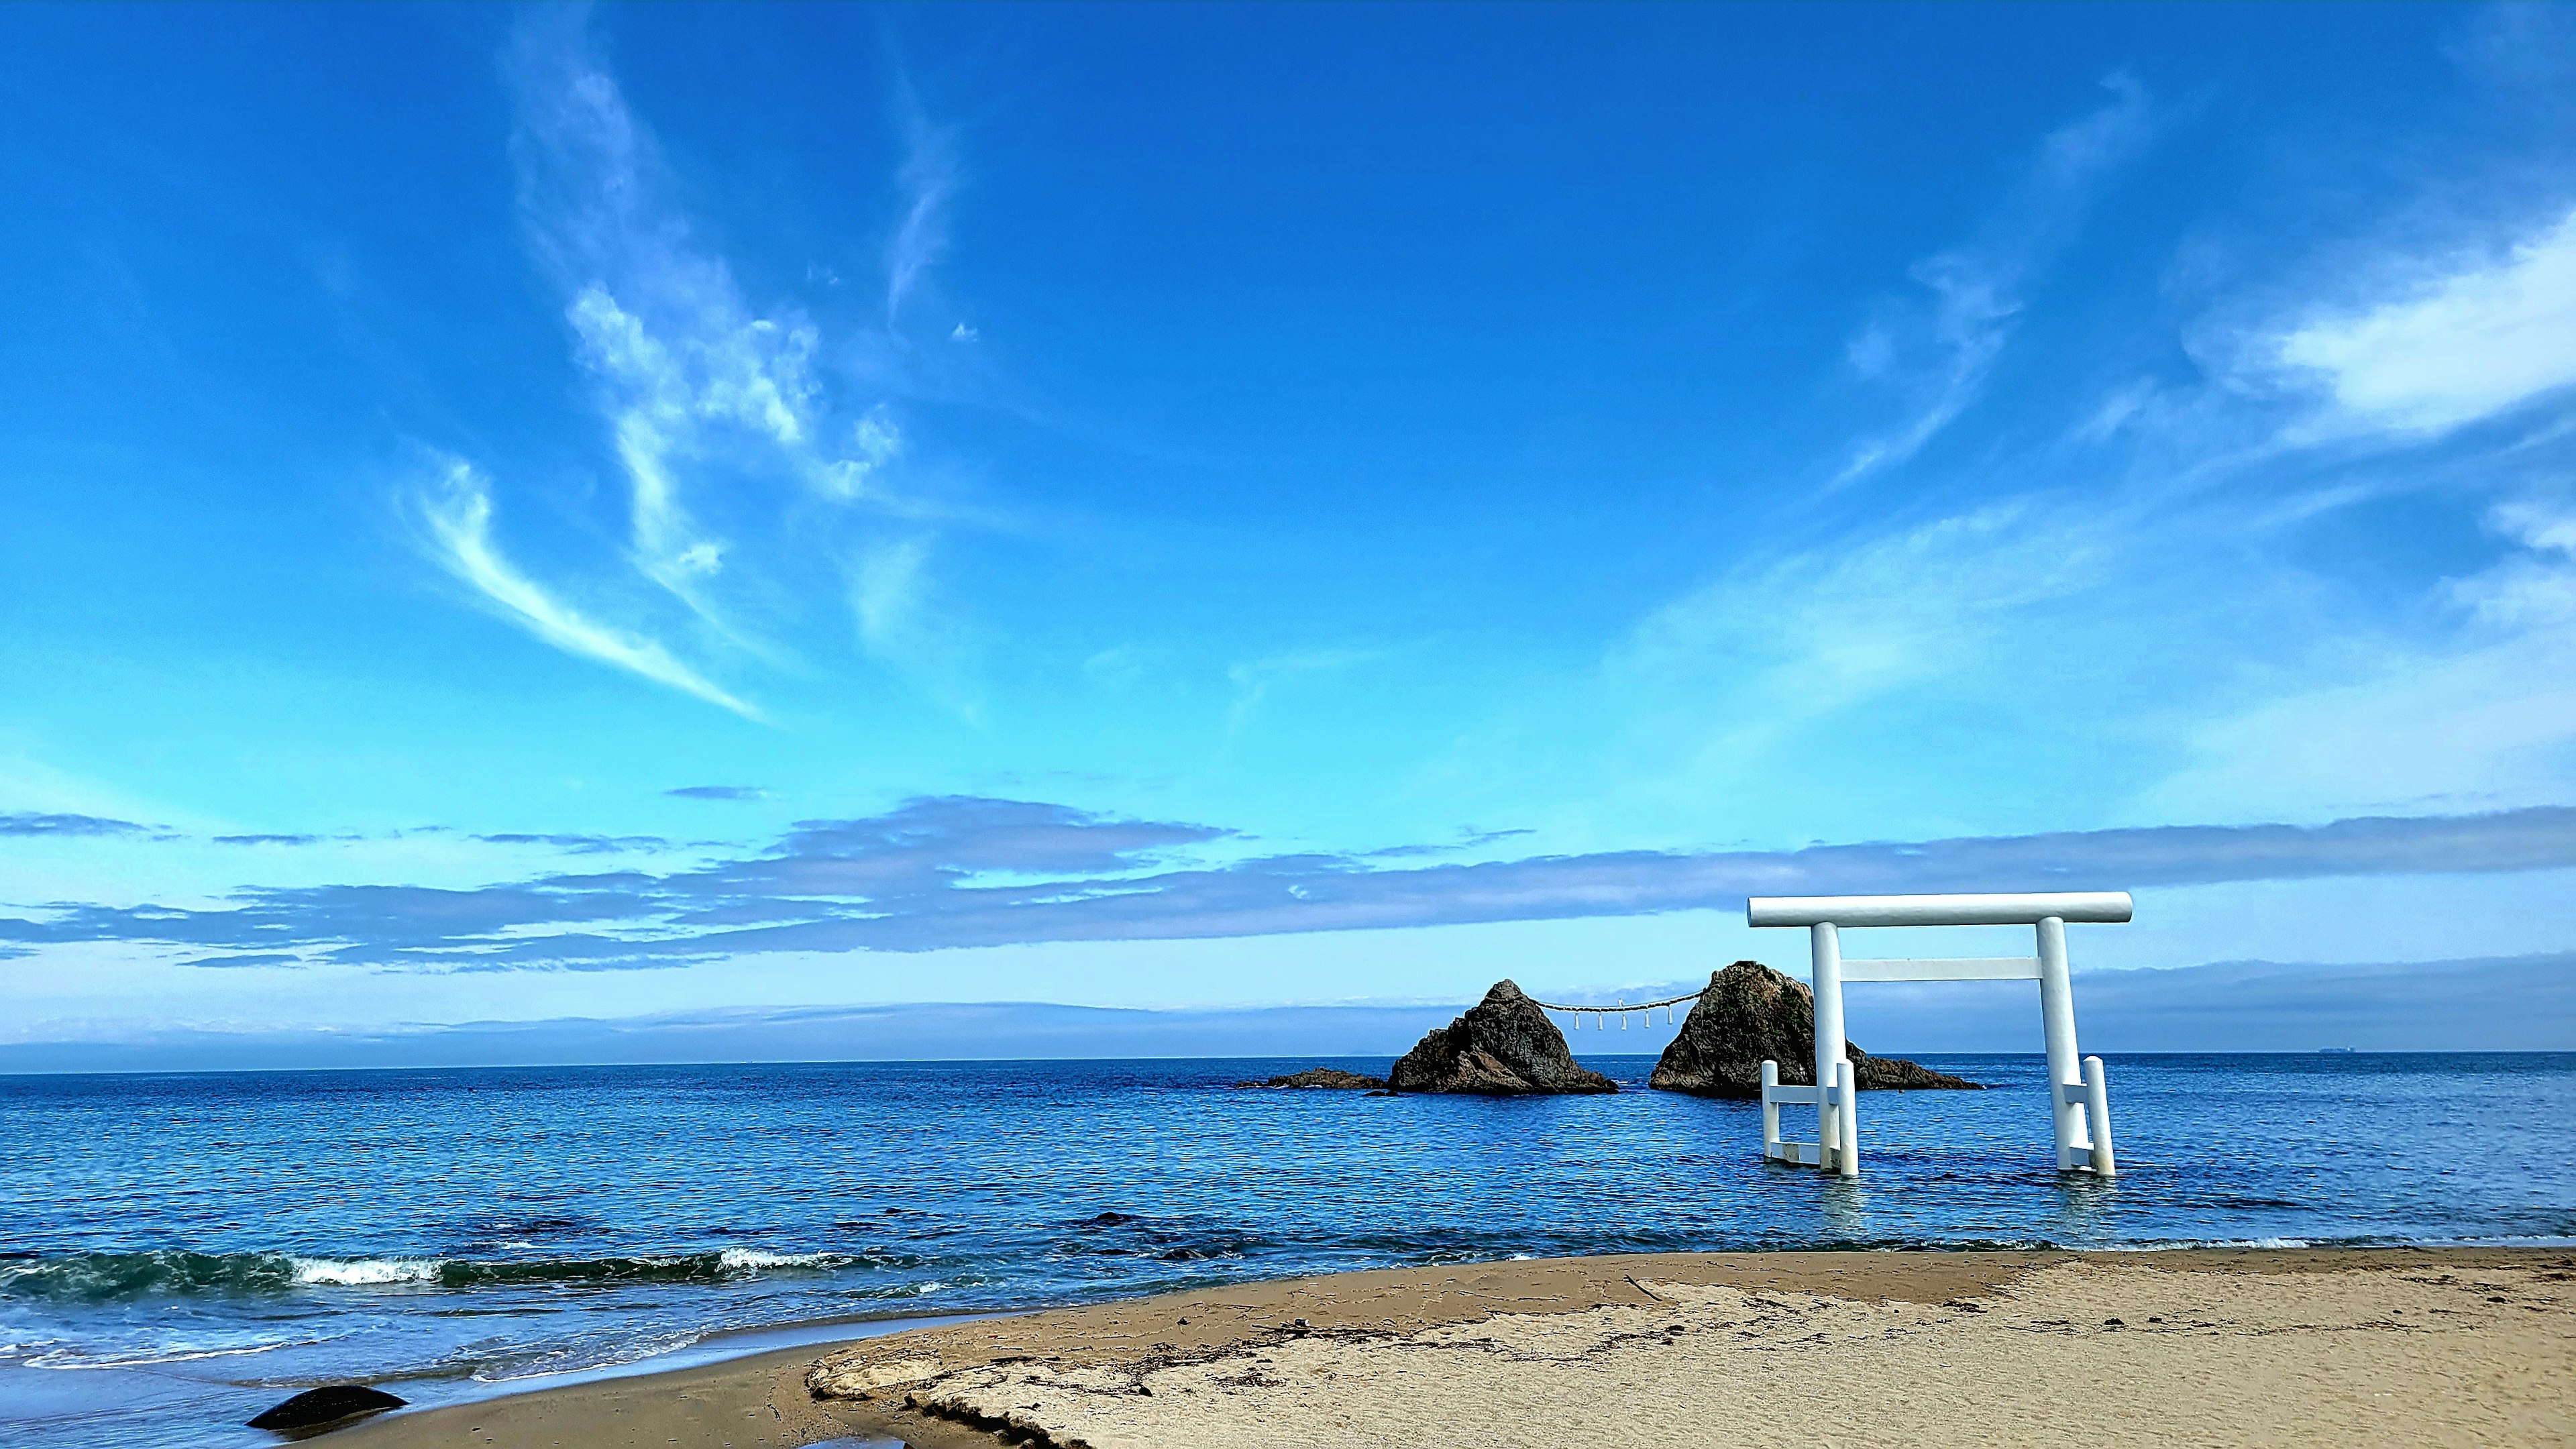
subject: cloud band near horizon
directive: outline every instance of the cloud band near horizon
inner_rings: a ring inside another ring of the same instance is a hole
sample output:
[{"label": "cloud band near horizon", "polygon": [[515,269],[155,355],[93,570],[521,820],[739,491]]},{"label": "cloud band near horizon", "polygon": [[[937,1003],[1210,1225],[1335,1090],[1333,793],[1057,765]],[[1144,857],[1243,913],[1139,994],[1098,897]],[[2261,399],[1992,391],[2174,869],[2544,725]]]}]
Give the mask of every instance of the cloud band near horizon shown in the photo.
[{"label": "cloud band near horizon", "polygon": [[390,970],[636,969],[766,952],[906,952],[1050,942],[1197,939],[1739,909],[1748,895],[2163,887],[2312,878],[2532,871],[2576,866],[2576,807],[2550,806],[2471,816],[2357,817],[2320,825],[2183,826],[1815,846],[1789,851],[1633,851],[1390,867],[1382,854],[1276,854],[1211,865],[1181,854],[1238,834],[1210,826],[1118,818],[1042,802],[934,796],[868,818],[801,821],[768,849],[665,872],[554,873],[463,890],[381,884],[241,888],[216,908],[58,902],[0,920],[0,953],[17,954],[70,943],[123,942],[185,951],[199,965],[345,964]]}]

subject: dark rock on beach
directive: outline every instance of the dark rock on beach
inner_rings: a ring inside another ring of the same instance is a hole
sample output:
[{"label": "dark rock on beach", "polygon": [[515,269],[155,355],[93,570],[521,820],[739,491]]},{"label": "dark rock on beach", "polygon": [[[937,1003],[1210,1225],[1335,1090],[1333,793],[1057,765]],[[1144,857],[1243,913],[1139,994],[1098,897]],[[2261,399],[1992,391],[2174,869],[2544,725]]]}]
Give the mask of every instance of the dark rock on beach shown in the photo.
[{"label": "dark rock on beach", "polygon": [[344,1384],[323,1386],[293,1396],[247,1422],[250,1427],[290,1434],[323,1428],[352,1419],[404,1406],[406,1400],[364,1385]]},{"label": "dark rock on beach", "polygon": [[1446,1027],[1433,1030],[1391,1069],[1387,1085],[1395,1092],[1507,1095],[1616,1092],[1611,1079],[1577,1065],[1555,1023],[1509,979],[1496,984],[1480,1003]]},{"label": "dark rock on beach", "polygon": [[1233,1084],[1239,1088],[1303,1089],[1312,1090],[1369,1090],[1386,1088],[1387,1081],[1334,1068],[1318,1067],[1261,1081],[1246,1081]]},{"label": "dark rock on beach", "polygon": [[[1716,1097],[1759,1099],[1761,1061],[1777,1060],[1783,1085],[1809,1085],[1815,1081],[1813,995],[1806,984],[1748,959],[1714,973],[1710,985],[1693,1006],[1674,1041],[1665,1050],[1648,1082],[1652,1088]],[[1854,1064],[1858,1087],[1865,1090],[1979,1089],[1981,1085],[1929,1069],[1909,1060],[1872,1057],[1847,1040],[1845,1053]]]}]

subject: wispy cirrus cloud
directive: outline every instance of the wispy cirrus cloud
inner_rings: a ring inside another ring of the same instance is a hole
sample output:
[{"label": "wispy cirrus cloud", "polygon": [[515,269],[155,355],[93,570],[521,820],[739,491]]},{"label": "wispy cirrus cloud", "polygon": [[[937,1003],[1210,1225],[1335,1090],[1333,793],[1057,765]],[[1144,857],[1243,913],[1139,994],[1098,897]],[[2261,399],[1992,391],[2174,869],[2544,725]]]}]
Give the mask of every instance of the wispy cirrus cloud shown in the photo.
[{"label": "wispy cirrus cloud", "polygon": [[1834,714],[1901,690],[1972,676],[2041,614],[2056,614],[2114,584],[2106,564],[2117,551],[2122,519],[2102,511],[2070,511],[2024,496],[1820,549],[1775,554],[1712,580],[1642,618],[1607,657],[1612,678],[1665,686],[1692,679],[1724,692],[1732,702],[1693,750],[1700,762],[1759,761],[1770,743]]},{"label": "wispy cirrus cloud", "polygon": [[2280,507],[2299,524],[2329,521],[2410,493],[2457,509],[2462,535],[2485,534],[2486,555],[2431,580],[2398,610],[2360,610],[2278,671],[2274,689],[2206,716],[2186,735],[2187,758],[2140,801],[2146,810],[2280,814],[2308,808],[2473,809],[2566,798],[2576,772],[2576,548],[2576,211],[2551,209],[2535,224],[2526,197],[2477,194],[2453,201],[2444,244],[2375,242],[2301,272],[2308,295],[2270,299],[2270,318],[2216,329],[2219,383],[2251,407],[2269,407],[2276,432],[2266,458],[2358,457],[2369,471],[2291,495]]},{"label": "wispy cirrus cloud", "polygon": [[860,644],[869,657],[904,672],[932,696],[970,722],[981,719],[981,702],[975,676],[981,652],[979,637],[960,618],[939,606],[933,567],[936,537],[917,532],[885,539],[858,551],[849,571],[850,606]]},{"label": "wispy cirrus cloud", "polygon": [[[906,303],[945,254],[949,243],[949,209],[963,176],[952,129],[933,123],[907,80],[896,85],[896,118],[905,142],[906,158],[897,178],[903,195],[901,216],[886,245],[884,307],[888,329],[898,329]],[[950,335],[957,340],[973,340],[974,330],[959,322]]]},{"label": "wispy cirrus cloud", "polygon": [[1831,481],[1838,488],[1908,460],[1971,406],[2009,337],[2029,276],[2065,245],[2090,197],[2107,176],[2141,152],[2155,133],[2156,119],[2144,87],[2124,74],[2103,81],[2113,97],[2099,109],[2051,134],[2008,200],[1970,241],[1916,262],[1911,276],[1927,295],[1890,307],[1846,343],[1850,365],[1862,379],[1895,394],[1905,413],[1902,421],[1856,442]]},{"label": "wispy cirrus cloud", "polygon": [[[437,518],[438,561],[548,642],[757,718],[757,711],[709,681],[729,662],[787,666],[803,654],[791,641],[814,572],[847,574],[851,558],[918,544],[950,514],[893,481],[911,443],[895,405],[900,379],[876,374],[860,385],[828,373],[824,324],[790,299],[755,300],[701,223],[674,200],[684,189],[592,37],[588,12],[565,8],[526,15],[506,59],[518,113],[510,147],[524,238],[558,294],[574,358],[586,378],[623,493],[623,557],[616,562],[659,591],[609,613],[565,605],[553,563],[508,564],[490,534],[492,484],[477,473],[474,499],[458,502],[453,478],[432,479],[420,508]],[[905,93],[900,111],[902,211],[885,245],[887,329],[941,258],[958,167],[952,139]],[[878,613],[918,612],[928,590],[916,576],[903,597],[885,596]],[[808,279],[838,286],[833,270],[815,266]],[[875,397],[840,396],[858,385],[878,387]]]},{"label": "wispy cirrus cloud", "polygon": [[503,615],[546,642],[565,651],[622,668],[756,720],[763,718],[756,708],[713,683],[680,660],[658,641],[596,621],[553,595],[504,558],[492,536],[493,505],[487,483],[471,465],[460,460],[447,461],[440,488],[419,498],[421,516],[434,543],[434,558]]},{"label": "wispy cirrus cloud", "polygon": [[[1600,691],[1629,706],[1616,785],[1636,800],[1765,789],[1765,769],[1827,731],[1846,749],[1908,753],[1873,717],[1953,724],[1961,747],[1994,767],[2082,742],[2114,774],[2136,761],[2136,777],[2102,805],[2113,819],[2315,820],[2362,813],[2492,809],[2576,798],[2576,709],[2559,683],[2576,675],[2576,559],[2560,542],[2576,468],[2576,211],[2530,186],[2408,178],[2413,187],[2339,236],[2231,242],[2208,224],[2167,271],[2168,300],[2188,309],[2174,338],[2192,365],[2124,371],[2032,445],[1999,436],[1944,486],[1826,533],[1815,518],[1786,520],[1800,546],[1736,564],[1646,614],[1605,652]],[[1863,333],[1854,352],[1866,371],[1928,389],[1910,424],[1814,464],[1847,480],[1895,464],[1958,415],[2033,289],[1991,280],[2032,275],[2098,189],[2161,125],[2140,94],[2127,94],[2052,141],[2020,223],[1992,231],[2033,245],[1963,246],[1905,332]],[[2070,706],[2039,728],[1999,705],[2041,679]],[[2441,551],[2394,544],[2389,521],[2403,513],[2407,536],[2451,539]]]},{"label": "wispy cirrus cloud", "polygon": [[[982,716],[975,676],[982,652],[977,634],[960,613],[941,598],[933,565],[939,535],[918,525],[884,533],[849,550],[842,564],[856,637],[868,657],[913,679],[921,688],[972,723]],[[893,85],[893,118],[905,151],[897,176],[897,217],[883,248],[883,350],[895,359],[911,354],[905,315],[948,252],[951,208],[963,176],[954,129],[931,120],[908,78],[898,74]],[[855,441],[876,467],[888,466],[904,452],[904,439],[882,408],[861,420]],[[960,320],[948,333],[950,341],[973,341],[976,330]]]},{"label": "wispy cirrus cloud", "polygon": [[708,801],[746,801],[767,798],[769,791],[760,787],[737,785],[697,785],[672,788],[662,792],[668,797]]},{"label": "wispy cirrus cloud", "polygon": [[1171,940],[1629,915],[1740,906],[1745,895],[2168,886],[2328,877],[2551,870],[2576,866],[2576,808],[2539,808],[2479,816],[2346,819],[2322,826],[2171,827],[1819,846],[1787,851],[1629,851],[1403,867],[1374,856],[1281,853],[1209,865],[1196,854],[1240,839],[1219,827],[1107,816],[1040,802],[946,796],[912,801],[877,817],[801,822],[766,850],[676,870],[556,874],[466,890],[362,884],[245,889],[217,909],[60,903],[32,918],[0,918],[0,945],[26,949],[111,940],[207,953],[198,962],[296,960],[424,970],[627,969],[767,952],[901,952],[1039,942]]},{"label": "wispy cirrus cloud", "polygon": [[2431,638],[2385,637],[2351,641],[2329,662],[2291,688],[2206,722],[2189,740],[2190,759],[2146,798],[2149,809],[2198,812],[2291,810],[2316,799],[2371,799],[2388,808],[2476,808],[2563,795],[2576,745],[2576,495],[2563,490],[2551,497],[2521,496],[2488,509],[2487,530],[2507,547],[2490,565],[2447,581],[2433,603],[2444,626]]},{"label": "wispy cirrus cloud", "polygon": [[578,16],[534,19],[523,31],[513,57],[521,113],[512,148],[520,179],[520,209],[533,245],[568,298],[566,312],[629,484],[632,558],[639,570],[707,617],[717,618],[710,582],[725,570],[728,542],[696,516],[687,497],[687,474],[703,464],[785,475],[824,497],[845,501],[883,496],[879,473],[901,447],[901,431],[881,407],[835,426],[817,368],[821,328],[799,308],[752,306],[726,260],[699,241],[696,224],[666,199],[672,188],[651,133],[634,114]]},{"label": "wispy cirrus cloud", "polygon": [[2360,307],[2302,318],[2269,349],[2277,365],[2309,374],[2322,385],[2345,429],[2362,428],[2431,433],[2453,428],[2507,410],[2545,393],[2576,385],[2576,209],[2511,244],[2501,254],[2405,263],[2381,288],[2387,294]]}]

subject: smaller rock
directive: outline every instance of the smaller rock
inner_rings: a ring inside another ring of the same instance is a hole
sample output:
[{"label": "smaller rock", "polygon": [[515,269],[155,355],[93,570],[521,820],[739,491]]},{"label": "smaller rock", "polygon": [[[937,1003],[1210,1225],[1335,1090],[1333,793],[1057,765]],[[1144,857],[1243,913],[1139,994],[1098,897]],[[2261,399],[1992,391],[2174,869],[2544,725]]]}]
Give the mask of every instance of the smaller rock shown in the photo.
[{"label": "smaller rock", "polygon": [[248,1422],[250,1427],[280,1432],[308,1430],[404,1406],[406,1400],[364,1385],[342,1384],[312,1388],[270,1408]]},{"label": "smaller rock", "polygon": [[1373,1090],[1386,1088],[1386,1080],[1328,1067],[1317,1067],[1260,1081],[1237,1082],[1233,1085],[1238,1088],[1312,1089],[1334,1090]]},{"label": "smaller rock", "polygon": [[1445,1027],[1432,1030],[1390,1069],[1388,1087],[1399,1093],[1456,1093],[1502,1096],[1507,1095],[1617,1092],[1617,1084],[1606,1076],[1578,1066],[1561,1033],[1538,1004],[1507,979],[1494,985],[1481,1002]]}]

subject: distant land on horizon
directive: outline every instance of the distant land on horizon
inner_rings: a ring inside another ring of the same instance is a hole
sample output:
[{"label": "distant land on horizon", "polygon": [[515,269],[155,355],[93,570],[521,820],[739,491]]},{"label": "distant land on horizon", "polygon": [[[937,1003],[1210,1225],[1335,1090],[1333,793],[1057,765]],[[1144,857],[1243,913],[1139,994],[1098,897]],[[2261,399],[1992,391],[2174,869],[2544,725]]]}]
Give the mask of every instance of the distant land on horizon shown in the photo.
[{"label": "distant land on horizon", "polygon": [[[177,1029],[124,1039],[0,1042],[0,1074],[83,1072],[1136,1058],[1394,1057],[1467,1003],[1290,1005],[1200,1009],[1143,1009],[1036,1002],[922,1003],[666,1013],[634,1017],[406,1025],[352,1030]],[[2076,1000],[2082,1044],[2090,1052],[2576,1050],[2576,952],[2425,963],[2334,965],[2234,962],[2183,968],[2077,972]],[[2036,1052],[2040,1045],[2035,1001],[2024,983],[1863,984],[1850,988],[1851,1036],[1872,1051],[1894,1054]],[[1659,1052],[1673,1031],[1657,1025],[1568,1034],[1578,1055]],[[1692,989],[1679,983],[1639,989],[1640,1001]]]}]

